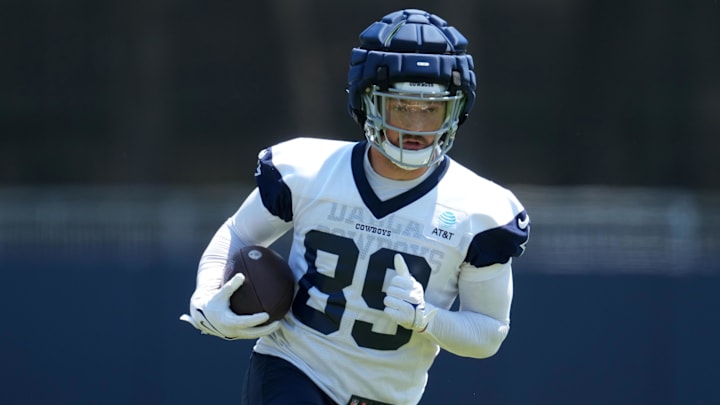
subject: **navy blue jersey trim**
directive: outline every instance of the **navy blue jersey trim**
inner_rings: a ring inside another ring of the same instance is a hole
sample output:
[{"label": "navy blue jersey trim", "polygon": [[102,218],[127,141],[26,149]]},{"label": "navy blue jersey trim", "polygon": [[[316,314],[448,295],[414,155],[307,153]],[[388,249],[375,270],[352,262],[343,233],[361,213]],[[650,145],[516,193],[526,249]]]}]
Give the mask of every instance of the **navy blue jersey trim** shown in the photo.
[{"label": "navy blue jersey trim", "polygon": [[282,178],[282,174],[277,170],[272,161],[272,152],[271,148],[267,148],[262,152],[258,158],[257,168],[255,174],[256,182],[264,207],[271,213],[287,222],[291,222],[293,218],[292,205],[292,192]]},{"label": "navy blue jersey trim", "polygon": [[355,145],[352,152],[352,173],[358,190],[364,203],[377,219],[381,219],[386,216],[416,201],[425,195],[433,189],[445,175],[449,166],[449,159],[446,157],[439,163],[437,168],[422,182],[415,187],[397,196],[385,201],[379,199],[370,185],[363,167],[363,160],[367,145],[367,141],[363,141]]},{"label": "navy blue jersey trim", "polygon": [[530,224],[526,211],[522,211],[514,217],[512,221],[502,226],[490,229],[477,234],[473,238],[469,247],[465,261],[476,267],[484,267],[495,264],[503,264],[509,261],[511,257],[517,257],[523,254],[527,242],[529,238]]}]

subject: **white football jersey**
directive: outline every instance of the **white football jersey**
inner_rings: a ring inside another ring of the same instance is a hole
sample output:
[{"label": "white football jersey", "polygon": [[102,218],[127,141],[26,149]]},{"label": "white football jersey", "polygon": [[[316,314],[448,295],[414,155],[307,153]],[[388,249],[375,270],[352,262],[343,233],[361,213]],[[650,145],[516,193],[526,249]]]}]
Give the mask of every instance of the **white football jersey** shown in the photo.
[{"label": "white football jersey", "polygon": [[458,295],[458,283],[463,266],[478,268],[504,263],[521,254],[528,237],[528,217],[522,206],[508,190],[478,176],[446,156],[421,183],[403,193],[383,202],[371,188],[363,165],[368,143],[299,138],[276,145],[261,152],[256,173],[257,186],[264,206],[274,216],[292,224],[293,240],[288,260],[297,280],[296,295],[290,312],[276,333],[258,339],[254,351],[286,359],[303,371],[338,403],[347,404],[352,395],[392,404],[411,404],[419,402],[425,387],[428,370],[439,351],[438,345],[420,334],[397,325],[383,311],[383,301],[389,280],[395,274],[393,260],[396,253],[402,254],[414,278],[425,287],[425,301],[443,309],[449,309]]}]

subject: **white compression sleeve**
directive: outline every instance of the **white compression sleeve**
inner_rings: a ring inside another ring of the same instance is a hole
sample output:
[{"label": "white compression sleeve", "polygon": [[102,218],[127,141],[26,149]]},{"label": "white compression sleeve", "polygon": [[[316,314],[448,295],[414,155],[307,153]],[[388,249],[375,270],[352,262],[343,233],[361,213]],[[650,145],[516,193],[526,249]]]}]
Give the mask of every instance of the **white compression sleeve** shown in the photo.
[{"label": "white compression sleeve", "polygon": [[489,266],[485,268],[463,267],[459,282],[460,311],[439,310],[423,334],[444,349],[459,356],[478,358],[490,357],[496,353],[509,331],[510,309],[513,293],[512,274],[510,263]]},{"label": "white compression sleeve", "polygon": [[200,260],[198,268],[196,289],[192,299],[205,297],[209,294],[213,294],[222,284],[226,264],[231,255],[244,246],[251,245],[259,245],[268,246],[291,228],[292,224],[270,214],[263,204],[256,188],[246,199],[236,213],[225,222],[218,230],[209,243]]}]

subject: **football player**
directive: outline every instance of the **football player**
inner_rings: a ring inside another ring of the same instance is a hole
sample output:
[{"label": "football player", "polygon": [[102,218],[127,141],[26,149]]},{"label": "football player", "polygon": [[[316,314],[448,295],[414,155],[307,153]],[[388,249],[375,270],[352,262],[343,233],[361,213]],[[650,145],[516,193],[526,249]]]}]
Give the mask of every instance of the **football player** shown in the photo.
[{"label": "football player", "polygon": [[[204,333],[227,339],[256,339],[245,382],[243,397],[244,404],[417,404],[426,386],[428,371],[441,348],[457,355],[481,359],[495,354],[508,333],[513,290],[511,260],[523,253],[529,234],[529,216],[512,192],[470,171],[446,155],[454,143],[458,128],[465,120],[474,102],[476,81],[465,37],[440,17],[421,10],[404,10],[390,13],[361,32],[359,46],[352,50],[348,80],[348,111],[364,130],[366,139],[358,142],[297,138],[270,147],[260,152],[255,175],[257,186],[234,214],[220,227],[200,259],[196,289],[191,298],[190,314],[182,317]],[[223,285],[223,269],[229,257],[243,245],[269,245],[290,230],[293,237],[288,261],[298,282],[292,308],[282,320],[261,326],[268,318],[267,313],[239,316],[230,311],[227,297],[244,282],[240,274]],[[452,309],[457,297],[460,307]]]}]

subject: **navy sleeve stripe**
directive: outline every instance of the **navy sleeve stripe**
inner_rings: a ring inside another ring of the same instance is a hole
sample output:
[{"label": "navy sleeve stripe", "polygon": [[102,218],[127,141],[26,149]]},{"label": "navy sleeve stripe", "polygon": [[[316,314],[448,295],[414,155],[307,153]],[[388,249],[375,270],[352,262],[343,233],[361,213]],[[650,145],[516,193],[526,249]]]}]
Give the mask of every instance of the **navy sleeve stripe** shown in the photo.
[{"label": "navy sleeve stripe", "polygon": [[291,222],[293,218],[292,205],[292,194],[290,189],[283,180],[281,174],[274,165],[272,161],[272,150],[269,148],[261,152],[258,158],[258,163],[255,175],[256,181],[263,204],[269,212],[287,222]]},{"label": "navy sleeve stripe", "polygon": [[470,244],[465,261],[476,267],[483,267],[495,264],[500,264],[507,263],[510,258],[522,255],[529,237],[530,224],[528,214],[524,211],[515,216],[512,221],[505,225],[487,230],[475,235]]}]

